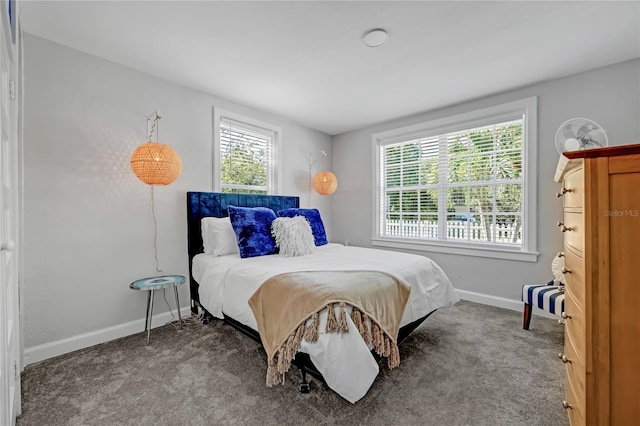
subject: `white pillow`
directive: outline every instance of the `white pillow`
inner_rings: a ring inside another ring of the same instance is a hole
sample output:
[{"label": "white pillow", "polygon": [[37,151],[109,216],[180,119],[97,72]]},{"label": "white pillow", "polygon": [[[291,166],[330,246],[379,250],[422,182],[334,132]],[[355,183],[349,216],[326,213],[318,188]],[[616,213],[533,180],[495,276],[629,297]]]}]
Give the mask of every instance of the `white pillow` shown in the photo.
[{"label": "white pillow", "polygon": [[279,247],[279,254],[286,257],[303,256],[313,253],[315,248],[314,237],[310,226],[307,220],[304,216],[296,216],[294,217],[280,217],[273,220],[271,227],[271,233],[275,240],[276,247]]},{"label": "white pillow", "polygon": [[228,217],[221,218],[213,217],[206,217],[201,219],[201,226],[204,251],[205,254],[211,254],[215,256],[221,256],[233,254],[239,254],[239,250],[235,233]]}]

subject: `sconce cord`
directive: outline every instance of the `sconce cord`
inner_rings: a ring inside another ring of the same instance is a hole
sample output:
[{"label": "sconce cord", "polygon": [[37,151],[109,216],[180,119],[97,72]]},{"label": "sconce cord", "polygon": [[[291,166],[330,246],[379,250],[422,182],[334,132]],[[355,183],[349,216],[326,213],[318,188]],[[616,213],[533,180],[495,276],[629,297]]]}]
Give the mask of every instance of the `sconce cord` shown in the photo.
[{"label": "sconce cord", "polygon": [[151,206],[154,225],[154,256],[156,264],[156,272],[163,272],[159,267],[158,255],[157,238],[157,220],[155,210],[154,187],[153,185],[150,185],[151,191]]},{"label": "sconce cord", "polygon": [[[162,118],[159,115],[158,111],[157,110],[154,114],[147,117],[148,125],[148,142],[152,141],[153,134],[155,130],[156,136],[156,142],[160,141],[159,140],[159,125],[158,121]],[[153,121],[149,126],[149,121],[150,123],[152,119]]]}]

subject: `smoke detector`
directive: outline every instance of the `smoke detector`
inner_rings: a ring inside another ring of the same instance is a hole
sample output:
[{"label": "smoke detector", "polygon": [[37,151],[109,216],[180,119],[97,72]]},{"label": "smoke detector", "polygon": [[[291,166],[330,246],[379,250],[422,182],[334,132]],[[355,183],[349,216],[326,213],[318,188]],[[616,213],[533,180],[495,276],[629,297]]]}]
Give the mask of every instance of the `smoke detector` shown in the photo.
[{"label": "smoke detector", "polygon": [[381,29],[372,29],[366,33],[363,37],[363,41],[366,46],[371,47],[378,47],[384,44],[388,41],[389,35],[385,30]]}]

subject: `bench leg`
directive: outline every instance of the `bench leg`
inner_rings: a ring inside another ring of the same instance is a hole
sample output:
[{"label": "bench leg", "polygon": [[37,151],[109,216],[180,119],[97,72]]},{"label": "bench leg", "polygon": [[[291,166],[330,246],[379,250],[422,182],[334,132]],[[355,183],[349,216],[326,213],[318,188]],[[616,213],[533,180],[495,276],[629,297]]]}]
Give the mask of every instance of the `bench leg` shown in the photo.
[{"label": "bench leg", "polygon": [[524,303],[523,325],[523,329],[528,330],[529,330],[532,312],[532,305]]}]

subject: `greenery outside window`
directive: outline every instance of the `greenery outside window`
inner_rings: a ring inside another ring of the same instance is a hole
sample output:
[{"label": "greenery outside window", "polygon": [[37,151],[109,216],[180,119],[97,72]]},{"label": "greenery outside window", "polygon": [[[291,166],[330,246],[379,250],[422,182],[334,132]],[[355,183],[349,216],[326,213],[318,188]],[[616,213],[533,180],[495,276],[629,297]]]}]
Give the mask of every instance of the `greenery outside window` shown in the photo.
[{"label": "greenery outside window", "polygon": [[261,194],[277,194],[277,145],[283,131],[278,127],[214,107],[214,190],[222,192],[250,193]]},{"label": "greenery outside window", "polygon": [[376,146],[376,200],[378,205],[373,241],[374,245],[378,245],[494,257],[505,257],[520,260],[535,260],[535,168],[535,133],[536,99],[530,98],[523,100],[418,125],[376,134],[373,139]]}]

